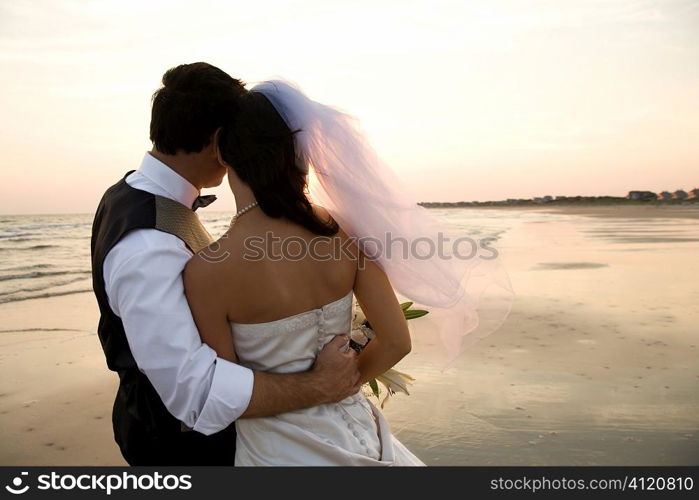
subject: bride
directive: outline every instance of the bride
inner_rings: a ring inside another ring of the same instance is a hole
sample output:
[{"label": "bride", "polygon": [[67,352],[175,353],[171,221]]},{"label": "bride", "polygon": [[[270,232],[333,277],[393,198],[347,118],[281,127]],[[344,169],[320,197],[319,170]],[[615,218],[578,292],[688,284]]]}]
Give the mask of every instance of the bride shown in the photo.
[{"label": "bride", "polygon": [[[424,210],[406,197],[393,173],[378,159],[351,116],[335,108],[310,100],[296,85],[285,80],[270,80],[253,87],[239,98],[230,123],[213,137],[220,162],[228,168],[228,180],[239,208],[226,234],[191,260],[184,273],[186,293],[203,342],[215,349],[219,356],[261,372],[290,373],[309,370],[322,347],[338,335],[350,331],[354,296],[377,335],[356,358],[363,384],[390,369],[411,351],[411,338],[394,288],[415,302],[442,307],[442,311],[459,311],[443,322],[456,337],[439,333],[446,346],[453,348],[465,332],[472,331],[474,307],[462,287],[463,270],[446,261],[417,255],[390,256],[380,244],[383,235],[437,241]],[[391,434],[387,421],[361,390],[345,400],[263,418],[238,418],[235,465],[425,465]],[[313,204],[309,198],[309,166],[314,174]]]}]

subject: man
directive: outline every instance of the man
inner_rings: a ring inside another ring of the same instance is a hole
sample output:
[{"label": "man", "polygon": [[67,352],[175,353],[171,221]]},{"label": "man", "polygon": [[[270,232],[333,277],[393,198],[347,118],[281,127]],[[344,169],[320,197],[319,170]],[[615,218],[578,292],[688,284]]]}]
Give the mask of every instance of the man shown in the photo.
[{"label": "man", "polygon": [[215,67],[203,62],[172,67],[163,77],[163,87],[154,94],[150,130],[153,151],[145,154],[141,167],[107,190],[96,212],[92,235],[92,262],[93,284],[101,314],[98,332],[109,368],[119,374],[120,384],[113,408],[114,436],[126,461],[132,465],[233,465],[235,453],[235,419],[266,416],[343,399],[360,389],[355,352],[341,350],[348,337],[340,335],[322,350],[310,372],[294,374],[272,374],[257,372],[217,357],[215,351],[201,342],[184,294],[181,273],[188,260],[212,240],[193,211],[209,201],[199,195],[202,188],[220,185],[227,170],[218,162],[214,135],[234,114],[236,99],[244,90],[243,83]]}]

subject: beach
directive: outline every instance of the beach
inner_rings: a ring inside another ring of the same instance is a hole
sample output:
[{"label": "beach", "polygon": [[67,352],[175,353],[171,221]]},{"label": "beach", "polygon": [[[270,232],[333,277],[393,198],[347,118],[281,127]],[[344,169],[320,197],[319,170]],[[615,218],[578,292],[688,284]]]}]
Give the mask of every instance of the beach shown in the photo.
[{"label": "beach", "polygon": [[[424,355],[430,341],[426,320],[412,320],[413,350],[397,367],[415,377],[410,396],[396,395],[383,410],[397,437],[429,465],[699,465],[699,206],[684,205],[663,207],[625,206],[435,209],[434,214],[465,233],[493,236],[516,295],[512,312],[501,329],[468,349],[449,370],[442,371]],[[43,249],[34,250],[30,259],[19,250],[42,246],[42,242],[22,241],[0,245],[15,262],[7,264],[0,313],[0,465],[124,465],[111,432],[111,407],[118,382],[117,375],[107,370],[96,332],[99,311],[89,287],[89,261],[75,266],[68,278],[50,268],[17,271],[25,258],[37,265],[53,265],[47,260],[59,254],[62,264],[89,254],[89,215],[66,222],[76,232],[65,245],[78,244],[84,251],[56,248],[41,258]],[[213,234],[221,234],[230,214],[204,216]],[[41,288],[30,280],[62,279]],[[26,236],[9,236],[1,241],[33,237],[29,231]]]},{"label": "beach", "polygon": [[640,218],[696,219],[699,219],[699,204],[695,203],[683,205],[670,205],[659,203],[639,205],[571,205],[549,206],[543,205],[542,207],[532,208],[532,210],[540,210],[548,213],[574,215],[584,215],[593,217],[635,219]]},{"label": "beach", "polygon": [[83,293],[17,302],[0,306],[3,331],[0,336],[0,426],[3,444],[0,459],[2,465],[126,465],[112,438],[111,421],[111,408],[118,385],[118,375],[107,370],[98,337],[94,333],[98,319],[96,303],[91,294]]}]

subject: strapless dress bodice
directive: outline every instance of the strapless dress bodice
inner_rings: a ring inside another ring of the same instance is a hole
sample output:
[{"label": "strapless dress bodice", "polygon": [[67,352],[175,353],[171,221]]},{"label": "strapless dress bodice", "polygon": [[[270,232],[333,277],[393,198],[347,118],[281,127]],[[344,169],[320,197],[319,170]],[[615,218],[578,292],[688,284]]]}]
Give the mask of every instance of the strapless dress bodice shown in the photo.
[{"label": "strapless dress bodice", "polygon": [[[237,420],[236,465],[425,465],[390,434],[388,423],[376,407],[360,392],[337,403],[325,404],[262,418],[242,418]],[[303,372],[311,368],[317,355],[336,335],[349,333],[352,315],[353,295],[352,290],[342,297],[321,307],[274,321],[253,324],[231,323],[231,330],[239,363],[254,370],[281,374]]]}]

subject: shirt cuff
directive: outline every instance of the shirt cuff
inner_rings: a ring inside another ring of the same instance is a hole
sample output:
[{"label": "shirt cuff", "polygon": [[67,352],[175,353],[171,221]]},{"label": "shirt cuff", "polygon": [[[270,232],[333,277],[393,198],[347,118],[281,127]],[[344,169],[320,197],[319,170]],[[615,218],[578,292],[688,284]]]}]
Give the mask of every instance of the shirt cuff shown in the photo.
[{"label": "shirt cuff", "polygon": [[224,429],[243,414],[249,404],[252,395],[254,378],[253,372],[249,369],[221,358],[217,358],[213,379],[208,395],[201,412],[192,429],[205,435],[211,435]]}]

